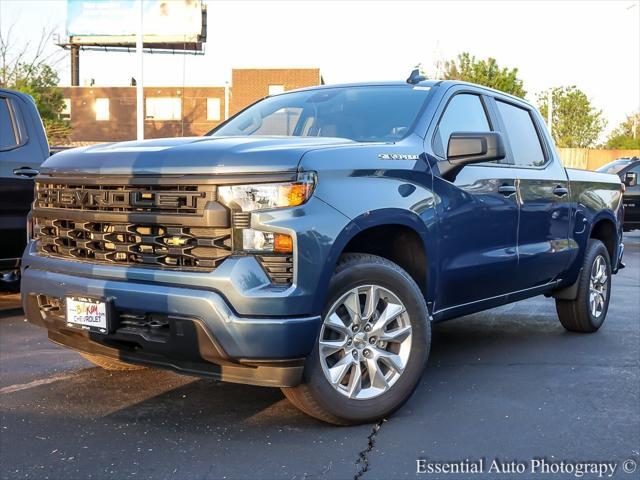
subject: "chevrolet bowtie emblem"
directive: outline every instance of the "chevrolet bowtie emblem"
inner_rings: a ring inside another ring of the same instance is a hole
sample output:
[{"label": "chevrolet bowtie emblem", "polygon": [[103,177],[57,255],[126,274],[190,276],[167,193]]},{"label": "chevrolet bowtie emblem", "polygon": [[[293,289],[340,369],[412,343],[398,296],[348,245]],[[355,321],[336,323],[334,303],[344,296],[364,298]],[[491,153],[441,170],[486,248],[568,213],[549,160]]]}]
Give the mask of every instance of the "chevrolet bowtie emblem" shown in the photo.
[{"label": "chevrolet bowtie emblem", "polygon": [[164,240],[167,245],[172,246],[184,246],[188,241],[188,237],[172,236],[174,237],[165,238]]}]

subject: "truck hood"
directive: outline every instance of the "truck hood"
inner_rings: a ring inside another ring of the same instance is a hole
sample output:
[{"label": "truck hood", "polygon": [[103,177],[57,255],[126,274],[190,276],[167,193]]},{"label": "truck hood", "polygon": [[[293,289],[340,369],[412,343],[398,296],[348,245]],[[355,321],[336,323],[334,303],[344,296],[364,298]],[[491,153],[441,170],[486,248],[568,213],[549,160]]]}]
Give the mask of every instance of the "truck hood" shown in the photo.
[{"label": "truck hood", "polygon": [[125,175],[169,175],[269,173],[295,171],[303,155],[308,151],[342,145],[352,145],[358,143],[350,140],[338,138],[304,137],[277,137],[197,137],[173,138],[103,144],[73,149],[58,153],[49,158],[42,166],[42,173]]}]

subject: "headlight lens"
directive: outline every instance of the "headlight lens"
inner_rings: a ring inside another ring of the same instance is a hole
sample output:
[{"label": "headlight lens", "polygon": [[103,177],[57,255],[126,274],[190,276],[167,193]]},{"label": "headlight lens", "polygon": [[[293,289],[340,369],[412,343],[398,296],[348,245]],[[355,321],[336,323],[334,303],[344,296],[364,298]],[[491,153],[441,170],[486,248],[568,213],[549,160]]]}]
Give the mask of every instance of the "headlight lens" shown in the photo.
[{"label": "headlight lens", "polygon": [[218,191],[220,201],[231,208],[239,208],[245,212],[267,209],[289,207],[300,205],[306,202],[312,194],[316,183],[316,176],[314,172],[306,172],[299,174],[296,182],[283,183],[219,186]]},{"label": "headlight lens", "polygon": [[292,237],[286,234],[280,233],[261,231],[248,228],[242,230],[242,250],[252,252],[270,252],[284,254],[289,254],[293,252],[293,242]]}]

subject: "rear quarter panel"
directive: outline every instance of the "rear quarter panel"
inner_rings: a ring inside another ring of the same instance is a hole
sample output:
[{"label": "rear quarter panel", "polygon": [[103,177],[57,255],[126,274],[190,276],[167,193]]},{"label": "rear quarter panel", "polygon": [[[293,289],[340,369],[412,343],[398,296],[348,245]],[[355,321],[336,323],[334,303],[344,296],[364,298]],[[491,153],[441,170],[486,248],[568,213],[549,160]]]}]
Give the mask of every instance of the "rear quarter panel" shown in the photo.
[{"label": "rear quarter panel", "polygon": [[[622,240],[622,223],[623,209],[621,185],[620,179],[615,175],[576,169],[566,169],[570,183],[571,201],[575,213],[572,228],[572,235],[570,239],[576,252],[568,270],[566,278],[568,283],[573,283],[577,277],[587,243],[595,225],[601,221],[610,221],[615,225],[616,233],[616,247]],[[617,250],[615,257],[611,259],[612,267],[616,270],[618,265]]]}]

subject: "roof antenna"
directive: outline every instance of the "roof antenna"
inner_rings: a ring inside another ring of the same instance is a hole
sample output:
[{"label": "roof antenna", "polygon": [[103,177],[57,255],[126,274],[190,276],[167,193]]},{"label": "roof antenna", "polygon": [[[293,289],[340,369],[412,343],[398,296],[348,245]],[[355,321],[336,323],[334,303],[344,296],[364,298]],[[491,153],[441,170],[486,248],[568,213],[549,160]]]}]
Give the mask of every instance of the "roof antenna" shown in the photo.
[{"label": "roof antenna", "polygon": [[428,79],[427,75],[423,70],[421,64],[418,64],[411,73],[409,77],[406,81],[408,83],[414,85],[418,83]]}]

